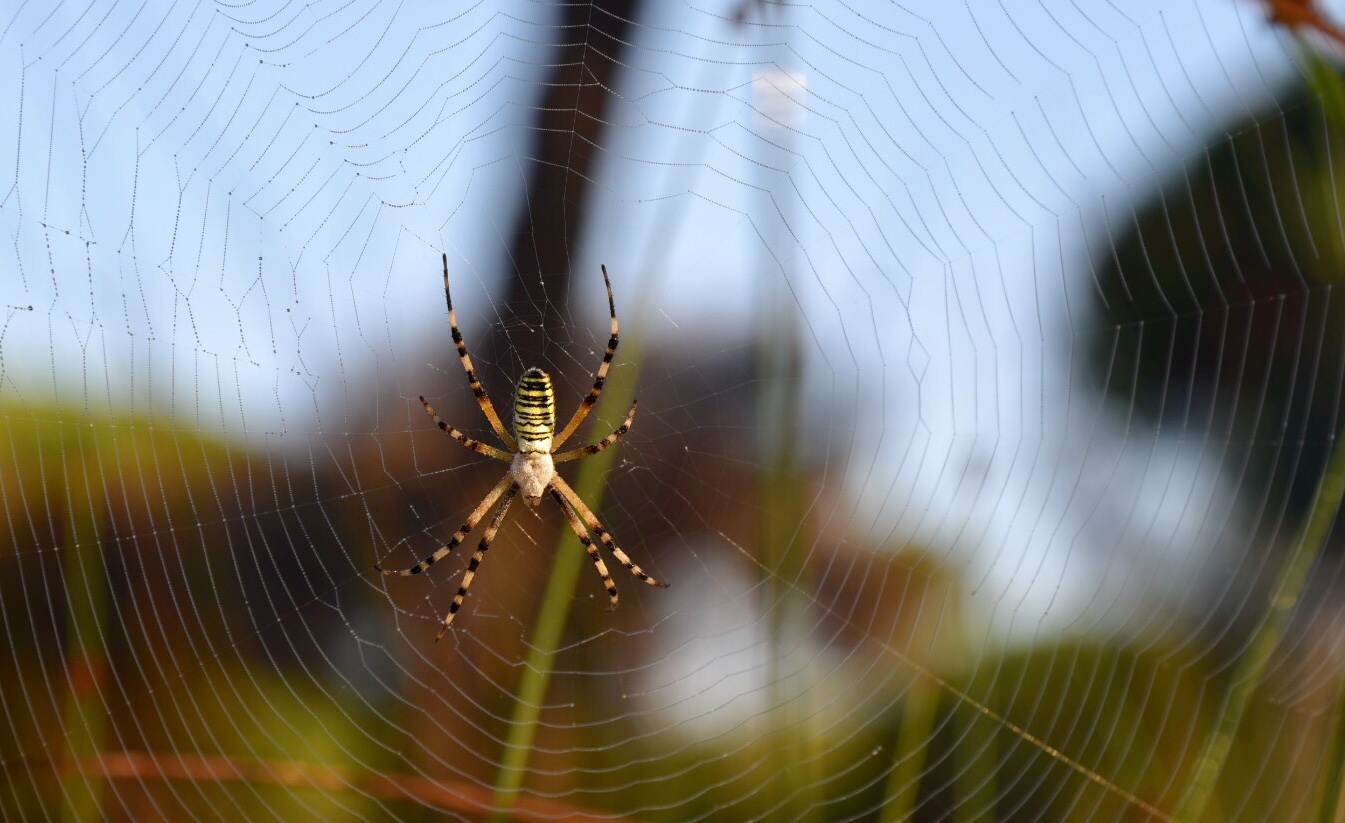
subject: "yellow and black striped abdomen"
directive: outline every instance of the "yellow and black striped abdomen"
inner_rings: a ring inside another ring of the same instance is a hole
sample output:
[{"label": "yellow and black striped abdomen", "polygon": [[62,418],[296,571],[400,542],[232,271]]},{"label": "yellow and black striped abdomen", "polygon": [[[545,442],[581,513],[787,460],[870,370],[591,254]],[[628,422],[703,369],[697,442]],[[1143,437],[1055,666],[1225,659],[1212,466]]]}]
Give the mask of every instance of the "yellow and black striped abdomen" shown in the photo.
[{"label": "yellow and black striped abdomen", "polygon": [[555,428],[555,407],[552,383],[548,374],[535,366],[524,372],[517,386],[514,399],[514,428],[520,452],[549,452]]}]

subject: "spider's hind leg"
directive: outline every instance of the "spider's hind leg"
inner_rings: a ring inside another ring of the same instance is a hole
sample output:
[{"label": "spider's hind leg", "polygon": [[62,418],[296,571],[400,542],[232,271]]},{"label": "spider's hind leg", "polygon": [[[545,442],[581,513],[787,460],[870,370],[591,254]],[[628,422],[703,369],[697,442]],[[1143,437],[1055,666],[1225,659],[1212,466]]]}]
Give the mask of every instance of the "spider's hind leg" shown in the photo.
[{"label": "spider's hind leg", "polygon": [[552,496],[557,502],[574,534],[578,537],[596,568],[608,593],[610,600],[610,610],[615,610],[618,603],[618,591],[602,558],[584,526],[576,515],[565,501],[558,490],[554,486],[549,489]]},{"label": "spider's hind leg", "polygon": [[552,481],[553,489],[563,496],[564,500],[583,521],[592,532],[624,567],[638,579],[649,585],[660,588],[668,588],[671,584],[657,580],[632,561],[626,553],[618,547],[598,519],[571,487],[557,474]]},{"label": "spider's hind leg", "polygon": [[478,568],[490,546],[518,489],[518,485],[512,485],[505,494],[496,513],[488,525],[464,575],[463,580],[451,604],[442,626],[435,639],[437,643],[449,629],[464,600]]}]

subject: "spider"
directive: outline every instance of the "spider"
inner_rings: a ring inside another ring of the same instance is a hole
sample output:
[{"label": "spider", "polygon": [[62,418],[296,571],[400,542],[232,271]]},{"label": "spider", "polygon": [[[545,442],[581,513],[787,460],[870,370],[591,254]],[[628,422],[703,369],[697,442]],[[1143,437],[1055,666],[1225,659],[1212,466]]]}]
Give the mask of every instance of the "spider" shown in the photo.
[{"label": "spider", "polygon": [[439,417],[423,395],[418,398],[437,427],[470,450],[511,464],[509,470],[473,510],[449,542],[415,565],[402,570],[375,569],[387,576],[411,576],[424,571],[454,550],[498,501],[498,508],[489,522],[436,637],[436,643],[448,631],[513,500],[521,492],[525,504],[536,508],[547,493],[557,502],[569,526],[585,548],[608,592],[612,610],[618,605],[618,590],[589,532],[596,536],[618,561],[638,579],[654,587],[667,588],[669,584],[656,580],[635,564],[615,542],[592,511],[557,472],[554,465],[602,452],[630,430],[638,403],[633,402],[623,423],[600,442],[563,452],[557,450],[574,433],[598,401],[618,344],[618,325],[612,289],[606,268],[602,266],[611,319],[609,341],[591,389],[561,432],[556,435],[554,395],[550,376],[540,368],[529,368],[522,374],[514,394],[514,436],[506,430],[476,373],[457,323],[451,299],[447,255],[443,254],[443,277],[448,317],[454,342],[473,393],[489,424],[506,446],[505,450],[471,438]]}]

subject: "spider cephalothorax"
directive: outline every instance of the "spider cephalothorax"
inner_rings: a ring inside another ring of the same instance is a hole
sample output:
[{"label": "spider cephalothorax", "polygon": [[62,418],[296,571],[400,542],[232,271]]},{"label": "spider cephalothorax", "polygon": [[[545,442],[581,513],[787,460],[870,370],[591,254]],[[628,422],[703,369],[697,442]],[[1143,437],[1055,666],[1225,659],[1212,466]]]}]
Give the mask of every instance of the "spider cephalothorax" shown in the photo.
[{"label": "spider cephalothorax", "polygon": [[604,265],[602,271],[607,291],[610,315],[610,338],[592,388],[559,435],[555,431],[554,393],[549,375],[539,368],[529,368],[521,377],[514,394],[514,433],[507,432],[476,374],[457,323],[451,299],[447,260],[443,255],[443,281],[452,336],[475,397],[493,430],[505,444],[507,451],[471,438],[441,419],[422,395],[419,399],[437,426],[464,446],[478,453],[511,463],[509,471],[478,504],[450,541],[416,565],[399,571],[376,568],[385,575],[410,576],[421,572],[453,551],[498,501],[498,509],[488,524],[435,640],[442,638],[460,608],[477,571],[514,497],[521,493],[526,504],[536,507],[548,492],[558,504],[569,526],[584,546],[608,592],[612,608],[617,606],[618,592],[602,558],[589,535],[589,531],[637,578],[660,589],[668,586],[648,575],[620,549],[588,506],[556,472],[554,465],[601,452],[630,430],[637,406],[634,401],[623,424],[598,443],[559,453],[555,452],[576,430],[598,401],[618,344],[618,326],[612,288]]}]

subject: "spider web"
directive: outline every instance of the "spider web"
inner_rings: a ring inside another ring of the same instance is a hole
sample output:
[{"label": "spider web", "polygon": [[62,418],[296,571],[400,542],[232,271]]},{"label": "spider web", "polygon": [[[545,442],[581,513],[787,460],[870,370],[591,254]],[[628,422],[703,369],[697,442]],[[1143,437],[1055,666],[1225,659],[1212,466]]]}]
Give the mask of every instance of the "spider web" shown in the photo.
[{"label": "spider web", "polygon": [[[0,495],[5,515],[0,816],[9,819],[345,819],[962,820],[1328,819],[1338,811],[1342,757],[1341,553],[1331,535],[1344,471],[1336,455],[1344,358],[1337,284],[1345,250],[1337,185],[1345,104],[1329,31],[1291,35],[1254,2],[928,4],[928,8],[711,3],[487,4],[17,4],[0,23],[7,117],[0,156],[14,158],[0,202],[6,238],[0,352]],[[609,560],[622,600],[617,612],[555,506],[513,507],[445,640],[433,640],[480,533],[423,576],[383,579],[373,565],[408,566],[444,543],[504,470],[435,431],[417,396],[471,436],[495,443],[454,353],[441,294],[440,253],[452,266],[455,307],[479,374],[507,422],[513,382],[533,364],[554,374],[562,423],[587,391],[606,342],[605,263],[622,323],[622,345],[584,443],[604,437],[638,395],[636,426],[615,448],[561,469],[635,561],[673,588],[646,588]]]}]

